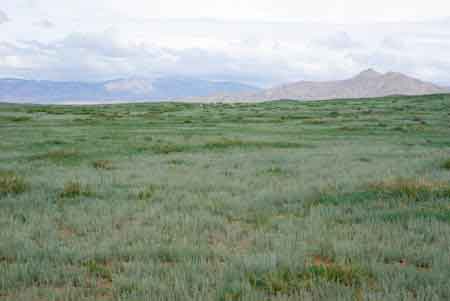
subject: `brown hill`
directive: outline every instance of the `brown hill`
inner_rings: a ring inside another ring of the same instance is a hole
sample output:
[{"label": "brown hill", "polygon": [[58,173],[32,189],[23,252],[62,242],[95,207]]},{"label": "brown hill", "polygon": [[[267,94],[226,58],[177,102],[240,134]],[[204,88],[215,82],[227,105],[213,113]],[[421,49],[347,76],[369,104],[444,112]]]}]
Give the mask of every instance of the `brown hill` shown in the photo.
[{"label": "brown hill", "polygon": [[450,93],[450,90],[400,73],[391,72],[383,74],[370,69],[364,71],[352,78],[344,80],[320,82],[302,81],[286,84],[259,92],[235,95],[224,95],[204,98],[210,101],[237,101],[241,102],[254,101],[265,101],[285,99],[300,100],[310,101],[315,100],[338,99],[367,98],[380,97],[394,95],[421,95],[445,93]]}]

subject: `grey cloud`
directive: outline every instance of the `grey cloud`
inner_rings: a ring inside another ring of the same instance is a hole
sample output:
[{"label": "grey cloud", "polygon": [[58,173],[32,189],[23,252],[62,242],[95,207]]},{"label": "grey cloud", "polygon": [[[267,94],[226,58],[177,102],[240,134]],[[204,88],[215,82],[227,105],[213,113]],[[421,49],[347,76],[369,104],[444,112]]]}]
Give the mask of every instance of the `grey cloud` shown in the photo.
[{"label": "grey cloud", "polygon": [[[153,45],[120,43],[114,36],[107,33],[101,34],[89,34],[73,33],[62,39],[49,43],[42,43],[38,41],[23,41],[14,44],[6,43],[0,43],[0,54],[4,53],[14,57],[14,62],[19,62],[25,67],[15,70],[3,65],[3,70],[14,71],[17,76],[26,77],[33,73],[38,77],[48,79],[71,80],[100,80],[121,77],[135,76],[150,77],[156,75],[173,75],[192,76],[222,80],[241,80],[254,83],[266,83],[281,76],[285,79],[288,66],[262,61],[256,58],[252,59],[229,56],[225,51],[216,51],[199,48],[184,49],[184,50],[166,48]],[[282,71],[276,73],[277,68]]]},{"label": "grey cloud", "polygon": [[9,18],[8,16],[4,11],[0,10],[0,24],[5,23],[11,20]]}]

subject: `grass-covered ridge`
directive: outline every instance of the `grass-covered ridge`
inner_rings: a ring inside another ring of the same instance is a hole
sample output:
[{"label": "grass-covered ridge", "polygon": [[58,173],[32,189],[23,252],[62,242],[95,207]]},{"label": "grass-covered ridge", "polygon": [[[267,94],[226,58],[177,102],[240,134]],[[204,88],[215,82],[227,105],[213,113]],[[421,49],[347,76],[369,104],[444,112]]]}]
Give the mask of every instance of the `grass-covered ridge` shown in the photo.
[{"label": "grass-covered ridge", "polygon": [[450,272],[450,96],[436,95],[421,97],[389,97],[380,99],[307,102],[280,101],[257,104],[191,104],[169,103],[92,106],[41,106],[0,104],[0,300],[448,300]]}]

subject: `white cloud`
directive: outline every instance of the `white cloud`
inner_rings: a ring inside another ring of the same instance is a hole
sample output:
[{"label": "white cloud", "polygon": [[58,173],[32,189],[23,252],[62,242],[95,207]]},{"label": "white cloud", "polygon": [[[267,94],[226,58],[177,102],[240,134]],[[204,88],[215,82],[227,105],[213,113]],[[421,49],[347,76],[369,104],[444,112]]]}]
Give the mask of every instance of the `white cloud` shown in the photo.
[{"label": "white cloud", "polygon": [[[310,2],[281,0],[249,0],[245,1],[201,0],[184,1],[174,0],[99,0],[95,1],[79,0],[14,0],[1,5],[13,19],[4,25],[8,30],[0,30],[0,76],[13,76],[55,79],[98,80],[130,76],[184,75],[218,79],[230,79],[265,85],[297,80],[324,80],[348,77],[368,67],[386,71],[390,70],[409,73],[429,80],[450,83],[450,74],[444,71],[450,64],[450,19],[436,20],[450,10],[450,3],[441,0],[417,1],[410,0],[348,1],[315,0]],[[431,21],[407,22],[414,19]],[[375,23],[382,22],[395,21],[395,23]],[[29,20],[41,20],[34,23]]]}]

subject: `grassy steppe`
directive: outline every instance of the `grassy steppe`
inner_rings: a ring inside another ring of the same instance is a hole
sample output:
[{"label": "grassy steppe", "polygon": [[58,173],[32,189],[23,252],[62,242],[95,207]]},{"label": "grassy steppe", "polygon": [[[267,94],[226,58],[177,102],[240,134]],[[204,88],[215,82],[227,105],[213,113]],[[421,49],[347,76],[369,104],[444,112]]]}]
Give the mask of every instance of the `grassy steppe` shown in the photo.
[{"label": "grassy steppe", "polygon": [[369,101],[361,100],[299,103],[284,101],[259,104],[211,105],[170,103],[63,107],[0,104],[0,300],[450,300],[450,96],[437,95],[424,97],[391,97]]}]

